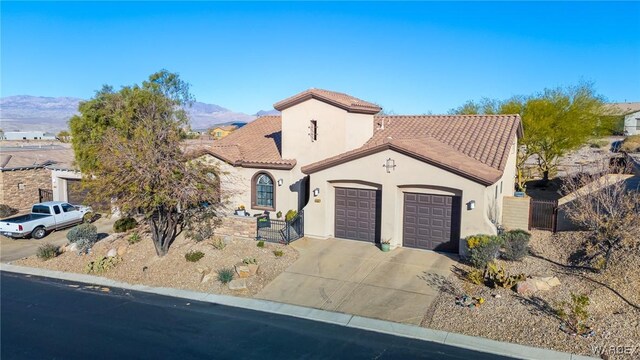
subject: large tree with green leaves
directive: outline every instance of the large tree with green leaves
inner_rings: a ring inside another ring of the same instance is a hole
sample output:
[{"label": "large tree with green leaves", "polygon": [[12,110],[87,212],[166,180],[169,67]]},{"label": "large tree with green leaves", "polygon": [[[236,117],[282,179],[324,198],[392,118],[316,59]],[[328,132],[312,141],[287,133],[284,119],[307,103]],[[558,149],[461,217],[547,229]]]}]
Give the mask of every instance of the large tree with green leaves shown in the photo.
[{"label": "large tree with green leaves", "polygon": [[454,114],[520,114],[524,130],[524,136],[520,141],[520,150],[517,161],[518,173],[518,185],[521,189],[527,179],[525,163],[532,155],[536,155],[538,169],[544,180],[548,180],[550,173],[556,168],[558,158],[570,151],[578,148],[586,143],[590,138],[604,134],[612,128],[611,119],[605,106],[603,97],[596,93],[592,84],[583,83],[576,86],[551,89],[546,89],[542,92],[531,96],[519,96],[504,100],[483,99],[478,102],[470,101],[457,108],[449,111]]},{"label": "large tree with green leaves", "polygon": [[73,146],[78,164],[84,175],[83,179],[91,197],[97,201],[109,201],[123,213],[142,213],[150,228],[157,255],[163,256],[189,219],[202,209],[201,204],[206,203],[215,205],[220,199],[219,173],[217,168],[198,161],[190,161],[180,147],[182,130],[188,121],[184,107],[192,101],[188,85],[177,76],[164,70],[150,76],[142,85],[127,86],[118,91],[105,85],[94,98],[81,104],[79,108],[80,114],[70,120]]}]

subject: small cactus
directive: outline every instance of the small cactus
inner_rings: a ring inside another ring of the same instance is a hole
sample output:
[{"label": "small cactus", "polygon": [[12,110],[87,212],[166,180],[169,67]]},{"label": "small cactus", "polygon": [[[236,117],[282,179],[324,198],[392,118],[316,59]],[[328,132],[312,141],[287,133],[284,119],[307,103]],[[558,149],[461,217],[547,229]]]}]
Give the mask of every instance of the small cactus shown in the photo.
[{"label": "small cactus", "polygon": [[499,287],[511,289],[519,282],[524,280],[527,276],[525,274],[509,275],[506,271],[503,266],[500,266],[494,262],[489,262],[486,266],[483,275],[483,277],[488,285],[493,288]]}]

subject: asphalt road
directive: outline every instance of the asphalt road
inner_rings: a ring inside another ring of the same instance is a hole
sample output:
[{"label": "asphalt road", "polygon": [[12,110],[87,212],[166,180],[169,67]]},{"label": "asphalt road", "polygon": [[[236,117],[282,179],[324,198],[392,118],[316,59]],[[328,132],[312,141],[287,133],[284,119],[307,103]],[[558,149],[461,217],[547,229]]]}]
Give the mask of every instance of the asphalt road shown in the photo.
[{"label": "asphalt road", "polygon": [[0,356],[3,360],[16,359],[256,359],[466,359],[502,359],[503,357],[432,343],[291,317],[119,289],[107,289],[83,284],[2,272],[0,298]]},{"label": "asphalt road", "polygon": [[[36,254],[37,248],[45,243],[51,243],[55,245],[61,246],[67,243],[66,235],[70,228],[59,230],[50,233],[42,239],[34,239],[30,238],[20,239],[13,239],[0,235],[0,262],[9,262]],[[93,223],[97,228],[98,233],[102,236],[106,236],[111,233],[115,219],[103,217]]]}]

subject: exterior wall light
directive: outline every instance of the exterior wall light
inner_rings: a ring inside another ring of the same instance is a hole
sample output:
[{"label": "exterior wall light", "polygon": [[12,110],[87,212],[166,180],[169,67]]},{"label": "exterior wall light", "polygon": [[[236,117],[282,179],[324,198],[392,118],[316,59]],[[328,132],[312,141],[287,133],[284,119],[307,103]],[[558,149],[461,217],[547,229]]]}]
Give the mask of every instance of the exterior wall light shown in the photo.
[{"label": "exterior wall light", "polygon": [[474,201],[476,200],[472,200],[467,203],[467,209],[469,210],[471,210],[475,209],[476,202]]},{"label": "exterior wall light", "polygon": [[278,186],[282,186],[283,184],[283,179],[281,178],[277,180],[277,182]]},{"label": "exterior wall light", "polygon": [[313,191],[313,196],[316,197],[320,194],[320,190],[319,188],[315,188]]},{"label": "exterior wall light", "polygon": [[396,166],[395,164],[395,160],[388,158],[383,166],[384,167],[386,168],[386,172],[389,173],[390,173],[393,168],[394,171]]}]

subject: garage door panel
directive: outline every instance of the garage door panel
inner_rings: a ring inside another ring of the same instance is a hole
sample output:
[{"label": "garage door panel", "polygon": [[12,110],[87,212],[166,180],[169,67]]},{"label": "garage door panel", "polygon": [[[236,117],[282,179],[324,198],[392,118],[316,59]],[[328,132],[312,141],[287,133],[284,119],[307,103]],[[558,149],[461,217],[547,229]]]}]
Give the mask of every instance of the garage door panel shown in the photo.
[{"label": "garage door panel", "polygon": [[335,193],[336,198],[335,223],[335,233],[336,237],[373,242],[375,242],[379,232],[378,210],[379,202],[379,191],[375,190],[342,188],[336,188]]},{"label": "garage door panel", "polygon": [[425,194],[420,194],[404,193],[403,236],[403,246],[432,250],[457,251],[457,239],[451,234],[457,234],[458,230],[452,232],[452,228],[459,227],[459,211],[455,211],[454,207],[459,205],[460,201],[452,196]]}]

